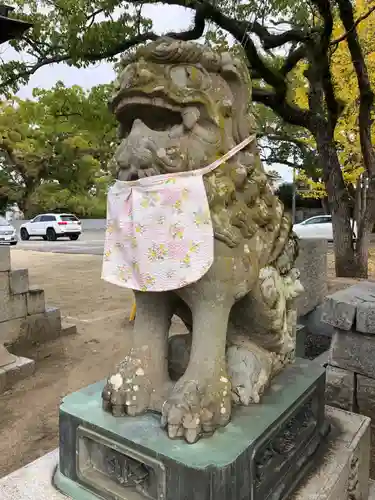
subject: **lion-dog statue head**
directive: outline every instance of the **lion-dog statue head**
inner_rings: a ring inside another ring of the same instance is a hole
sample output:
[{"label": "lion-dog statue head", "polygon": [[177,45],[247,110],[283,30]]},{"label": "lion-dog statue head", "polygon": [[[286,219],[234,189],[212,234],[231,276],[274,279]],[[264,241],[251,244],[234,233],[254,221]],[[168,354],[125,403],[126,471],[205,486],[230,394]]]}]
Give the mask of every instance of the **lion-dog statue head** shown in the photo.
[{"label": "lion-dog statue head", "polygon": [[[251,108],[251,83],[248,70],[244,61],[234,58],[228,53],[216,53],[198,43],[181,41],[170,38],[161,39],[139,48],[134,55],[123,60],[123,68],[117,80],[111,106],[120,124],[120,136],[122,141],[115,155],[118,178],[122,180],[134,180],[146,176],[198,169],[206,166],[257,131]],[[272,193],[254,142],[204,179],[216,238],[231,247],[236,247],[245,239],[255,246],[258,252],[264,255],[263,266],[275,259],[284,245],[291,228],[290,219],[284,215],[282,205]]]}]

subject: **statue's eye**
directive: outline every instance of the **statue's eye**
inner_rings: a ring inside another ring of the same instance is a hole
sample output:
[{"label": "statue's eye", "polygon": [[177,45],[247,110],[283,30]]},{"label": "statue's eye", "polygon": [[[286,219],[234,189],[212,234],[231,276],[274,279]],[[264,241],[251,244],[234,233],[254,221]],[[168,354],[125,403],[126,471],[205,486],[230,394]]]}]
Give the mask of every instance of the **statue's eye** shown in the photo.
[{"label": "statue's eye", "polygon": [[176,66],[172,68],[170,72],[170,76],[173,82],[176,86],[181,87],[183,88],[187,86],[187,75],[184,67],[182,66]]},{"label": "statue's eye", "polygon": [[202,75],[199,69],[193,66],[186,66],[185,69],[188,80],[194,85],[195,85],[199,84],[202,79]]}]

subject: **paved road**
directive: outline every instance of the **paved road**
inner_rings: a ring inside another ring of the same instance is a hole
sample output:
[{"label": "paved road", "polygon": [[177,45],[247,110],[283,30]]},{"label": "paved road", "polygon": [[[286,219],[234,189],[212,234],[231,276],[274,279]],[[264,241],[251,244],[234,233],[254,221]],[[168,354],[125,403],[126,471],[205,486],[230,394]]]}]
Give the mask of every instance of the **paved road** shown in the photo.
[{"label": "paved road", "polygon": [[[58,240],[55,242],[50,242],[44,241],[40,238],[35,238],[28,241],[19,241],[18,245],[14,248],[25,250],[44,252],[75,254],[103,255],[104,237],[104,228],[103,230],[87,231],[83,232],[78,241],[71,241],[67,238]],[[331,242],[328,247],[332,247]]]},{"label": "paved road", "polygon": [[60,239],[55,242],[50,242],[44,241],[40,238],[34,238],[28,241],[19,241],[16,247],[11,248],[43,252],[78,254],[103,255],[104,237],[104,230],[101,231],[87,231],[83,232],[78,241],[70,241],[68,238]]}]

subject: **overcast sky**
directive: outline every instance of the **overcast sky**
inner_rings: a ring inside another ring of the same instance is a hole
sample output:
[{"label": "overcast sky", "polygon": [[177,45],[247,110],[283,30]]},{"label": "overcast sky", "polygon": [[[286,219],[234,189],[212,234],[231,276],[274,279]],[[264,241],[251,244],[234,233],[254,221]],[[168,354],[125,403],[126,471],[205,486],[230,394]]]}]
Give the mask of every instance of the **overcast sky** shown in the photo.
[{"label": "overcast sky", "polygon": [[[18,95],[23,98],[31,98],[33,88],[51,88],[60,80],[64,82],[65,86],[71,86],[76,84],[88,89],[96,85],[112,82],[115,76],[112,65],[107,63],[102,62],[88,68],[79,69],[62,64],[57,64],[44,67],[40,69],[31,77],[28,85],[21,88]],[[153,29],[156,33],[161,34],[171,31],[178,31],[186,29],[191,25],[192,17],[191,11],[177,6],[160,5],[145,5],[143,10],[144,16],[151,18],[154,26]],[[1,55],[3,60],[9,60],[19,57],[12,48],[4,44],[1,48]],[[273,168],[278,171],[283,178],[289,182],[292,180],[292,169],[282,166],[275,166]]]}]

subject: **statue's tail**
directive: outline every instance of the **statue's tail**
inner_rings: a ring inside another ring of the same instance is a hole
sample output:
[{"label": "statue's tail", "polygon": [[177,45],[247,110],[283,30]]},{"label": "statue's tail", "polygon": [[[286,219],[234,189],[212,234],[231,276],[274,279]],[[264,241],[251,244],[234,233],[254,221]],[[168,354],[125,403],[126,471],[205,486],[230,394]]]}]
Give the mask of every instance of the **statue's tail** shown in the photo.
[{"label": "statue's tail", "polygon": [[299,247],[298,238],[292,230],[292,221],[290,215],[284,212],[281,222],[278,236],[275,240],[274,247],[269,260],[269,264],[272,265],[278,269],[281,275],[287,274],[294,265],[299,253]]}]

